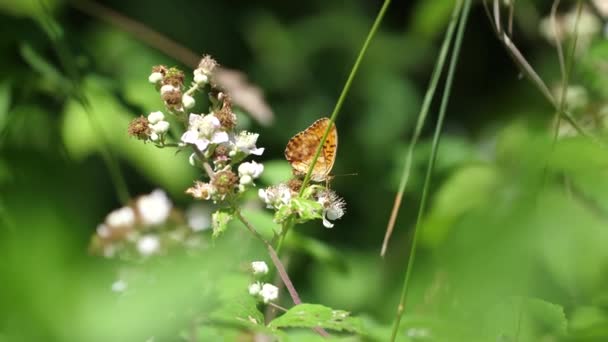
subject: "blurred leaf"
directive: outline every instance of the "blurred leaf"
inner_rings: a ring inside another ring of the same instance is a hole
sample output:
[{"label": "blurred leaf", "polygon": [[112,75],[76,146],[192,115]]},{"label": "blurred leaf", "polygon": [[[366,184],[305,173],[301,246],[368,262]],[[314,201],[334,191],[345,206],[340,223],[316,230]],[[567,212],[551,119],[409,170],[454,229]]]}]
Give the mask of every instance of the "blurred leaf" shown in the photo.
[{"label": "blurred leaf", "polygon": [[427,39],[431,39],[435,37],[447,26],[454,3],[453,1],[418,1],[413,12],[411,27],[414,32],[427,38]]},{"label": "blurred leaf", "polygon": [[290,165],[284,160],[273,160],[264,162],[264,171],[260,177],[260,180],[265,184],[271,185],[280,183],[290,179],[292,177],[292,173]]},{"label": "blurred leaf", "polygon": [[592,90],[600,94],[603,99],[608,99],[608,78],[605,76],[608,71],[608,42],[604,39],[598,39],[585,54],[580,63],[580,68],[586,82],[590,86]]},{"label": "blurred leaf", "polygon": [[423,223],[421,230],[420,242],[426,244],[431,247],[437,247],[448,235],[450,229],[453,225],[454,221],[467,212],[476,208],[490,200],[494,194],[493,190],[499,179],[497,171],[491,167],[486,165],[470,165],[462,168],[456,171],[442,186],[438,192],[434,196],[432,209]]},{"label": "blurred leaf", "polygon": [[218,210],[212,214],[212,221],[213,237],[216,238],[218,237],[226,231],[229,222],[233,220],[233,214],[223,210]]},{"label": "blurred leaf", "polygon": [[571,315],[569,323],[570,335],[577,341],[602,341],[608,339],[608,313],[596,307],[580,307],[575,309]]},{"label": "blurred leaf", "polygon": [[65,94],[70,94],[72,84],[55,66],[50,63],[42,56],[30,45],[27,43],[22,43],[20,46],[20,52],[25,61],[37,72],[41,75],[40,84],[52,94],[58,93]]},{"label": "blurred leaf", "polygon": [[17,1],[9,0],[0,0],[0,11],[4,12],[11,15],[21,17],[23,16],[36,18],[41,16],[43,11],[41,4],[50,9],[54,10],[63,4],[63,0],[21,0]]},{"label": "blurred leaf", "polygon": [[0,82],[0,135],[2,135],[8,122],[9,118],[9,109],[11,105],[12,95],[12,83],[8,80],[4,80]]},{"label": "blurred leaf", "polygon": [[514,297],[505,300],[491,309],[485,316],[486,326],[488,329],[488,340],[495,341],[511,340],[532,342],[546,339],[555,339],[565,336],[567,329],[567,321],[563,308],[558,305],[534,298]]},{"label": "blurred leaf", "polygon": [[[86,78],[81,86],[90,104],[91,112],[89,113],[75,100],[68,101],[64,113],[62,129],[63,140],[69,155],[78,160],[83,159],[97,151],[106,140],[113,155],[119,155],[128,160],[154,182],[165,188],[175,196],[181,195],[195,177],[195,168],[191,167],[187,161],[187,153],[176,154],[175,150],[170,148],[160,149],[127,136],[127,127],[133,117],[129,111],[121,105],[118,101],[107,89],[107,85],[98,77],[91,76]],[[99,126],[99,130],[94,126],[96,122]]]},{"label": "blurred leaf", "polygon": [[362,333],[362,322],[357,318],[351,317],[349,312],[340,310],[335,310],[321,305],[313,304],[300,304],[289,309],[286,313],[270,322],[269,327],[274,328],[291,328],[295,327],[308,328],[321,327],[327,329],[341,331],[345,331],[357,333]]}]

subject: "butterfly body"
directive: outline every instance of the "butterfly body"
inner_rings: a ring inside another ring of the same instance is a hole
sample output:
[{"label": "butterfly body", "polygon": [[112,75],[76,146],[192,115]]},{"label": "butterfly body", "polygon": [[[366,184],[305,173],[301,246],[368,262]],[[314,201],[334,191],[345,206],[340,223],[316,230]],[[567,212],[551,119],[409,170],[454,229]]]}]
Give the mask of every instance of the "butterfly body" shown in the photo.
[{"label": "butterfly body", "polygon": [[[304,177],[313,161],[315,154],[324,134],[331,122],[329,118],[321,118],[315,122],[305,130],[300,132],[290,139],[285,150],[285,156],[287,160],[291,165],[294,175],[300,177]],[[332,126],[318,158],[311,173],[311,180],[315,182],[322,182],[327,180],[334,164],[337,150],[338,138],[336,126],[333,123]]]}]

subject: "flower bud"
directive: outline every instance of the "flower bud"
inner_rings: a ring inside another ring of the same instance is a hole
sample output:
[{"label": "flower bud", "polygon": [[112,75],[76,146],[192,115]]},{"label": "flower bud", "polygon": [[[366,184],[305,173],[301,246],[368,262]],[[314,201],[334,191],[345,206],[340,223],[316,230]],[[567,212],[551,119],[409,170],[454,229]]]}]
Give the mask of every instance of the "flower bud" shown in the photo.
[{"label": "flower bud", "polygon": [[184,94],[182,97],[182,103],[184,107],[189,109],[190,108],[194,107],[195,103],[196,103],[194,98],[190,95],[188,94]]},{"label": "flower bud", "polygon": [[153,72],[149,75],[148,80],[149,82],[153,84],[157,84],[162,81],[163,77],[162,73],[158,72]]}]

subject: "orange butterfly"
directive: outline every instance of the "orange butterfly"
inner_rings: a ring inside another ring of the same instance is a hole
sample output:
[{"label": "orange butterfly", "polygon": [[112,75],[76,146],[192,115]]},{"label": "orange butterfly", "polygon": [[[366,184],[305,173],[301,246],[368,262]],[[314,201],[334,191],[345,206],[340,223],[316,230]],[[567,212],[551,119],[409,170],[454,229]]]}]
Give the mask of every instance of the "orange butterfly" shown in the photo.
[{"label": "orange butterfly", "polygon": [[[301,177],[305,176],[311,164],[319,144],[330,122],[330,118],[321,118],[315,122],[305,130],[297,134],[289,140],[285,150],[285,156],[287,160],[291,165],[294,175]],[[311,174],[311,180],[317,182],[327,181],[330,172],[334,164],[337,150],[338,138],[336,126],[333,124],[314,167]]]}]

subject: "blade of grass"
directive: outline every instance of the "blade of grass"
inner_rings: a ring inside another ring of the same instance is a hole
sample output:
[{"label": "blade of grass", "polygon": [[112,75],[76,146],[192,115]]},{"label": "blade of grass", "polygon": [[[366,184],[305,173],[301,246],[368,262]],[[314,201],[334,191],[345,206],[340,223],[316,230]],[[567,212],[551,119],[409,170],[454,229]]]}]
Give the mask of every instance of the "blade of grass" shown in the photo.
[{"label": "blade of grass", "polygon": [[[377,15],[373,24],[361,48],[347,79],[340,95],[330,117],[330,123],[324,133],[316,150],[301,187],[299,194],[300,198],[308,183],[310,182],[312,171],[319,157],[323,146],[331,129],[339,114],[341,108],[350,89],[352,83],[370,43],[382,21],[385,14],[390,4],[391,0],[385,0]],[[293,221],[289,220],[284,226],[278,239],[277,250],[280,252],[286,235],[293,225]]]},{"label": "blade of grass", "polygon": [[419,227],[425,211],[432,175],[436,160],[444,118],[449,100],[454,76],[456,67],[458,63],[462,42],[468,19],[471,6],[471,0],[465,0],[463,10],[460,17],[458,25],[458,29],[453,49],[439,112],[438,120],[436,125],[432,143],[431,153],[426,172],[422,195],[413,234],[413,238],[405,273],[400,301],[398,306],[390,340],[394,342],[398,332],[402,316],[405,310],[405,304],[409,288],[409,284],[415,259]]},{"label": "blade of grass", "polygon": [[430,82],[425,95],[421,109],[419,113],[414,133],[412,137],[406,153],[404,167],[399,186],[398,191],[395,197],[393,206],[382,245],[380,255],[384,257],[395,225],[402,199],[409,179],[414,150],[422,131],[433,98],[441,75],[444,67],[449,47],[450,47],[462,6],[462,0],[458,0],[455,4],[434,70],[433,70]]},{"label": "blade of grass", "polygon": [[106,166],[120,202],[125,205],[129,202],[130,197],[124,176],[122,174],[118,162],[112,155],[107,147],[109,145],[104,133],[101,125],[94,114],[86,96],[79,85],[80,81],[80,77],[76,68],[75,58],[72,56],[63,39],[63,34],[55,20],[43,1],[39,1],[42,9],[42,14],[38,19],[39,24],[49,37],[52,43],[54,49],[63,68],[66,72],[70,81],[71,85],[72,94],[85,110],[93,127],[102,142],[99,147],[99,151]]}]

